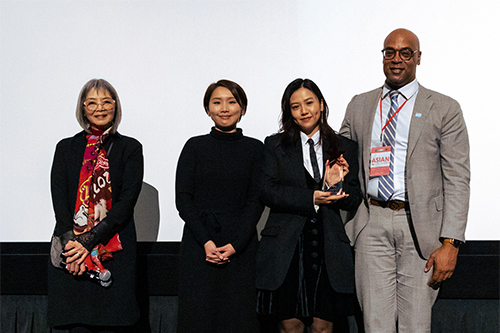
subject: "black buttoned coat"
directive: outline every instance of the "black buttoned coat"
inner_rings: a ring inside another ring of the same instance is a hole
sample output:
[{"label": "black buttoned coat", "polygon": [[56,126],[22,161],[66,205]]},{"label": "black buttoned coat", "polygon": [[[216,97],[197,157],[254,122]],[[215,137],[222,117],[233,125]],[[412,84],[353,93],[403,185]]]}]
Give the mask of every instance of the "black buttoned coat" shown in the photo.
[{"label": "black buttoned coat", "polygon": [[[263,179],[261,196],[263,201],[270,209],[270,214],[265,227],[262,231],[257,257],[257,276],[256,285],[258,289],[269,290],[276,290],[283,282],[290,266],[298,240],[308,217],[317,215],[313,204],[314,190],[308,188],[306,181],[302,149],[299,142],[288,150],[282,147],[283,132],[266,138],[263,168]],[[340,210],[354,210],[361,203],[361,193],[357,176],[358,172],[357,145],[352,141],[339,136],[341,144],[339,151],[345,151],[344,156],[349,165],[349,171],[344,180],[344,191],[350,196],[330,204],[320,206],[321,215],[323,219],[325,264],[329,280],[334,290],[340,293],[354,293],[354,271],[352,251],[340,214]],[[325,163],[329,157],[327,153],[329,142],[323,142],[323,155]]]}]

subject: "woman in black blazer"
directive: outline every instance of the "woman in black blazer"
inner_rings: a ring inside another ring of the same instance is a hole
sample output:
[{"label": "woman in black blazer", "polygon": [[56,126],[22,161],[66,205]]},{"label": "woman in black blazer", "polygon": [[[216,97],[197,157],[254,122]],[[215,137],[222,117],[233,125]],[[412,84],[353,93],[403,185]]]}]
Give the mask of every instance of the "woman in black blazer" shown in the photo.
[{"label": "woman in black blazer", "polygon": [[266,138],[263,169],[262,200],[271,210],[266,226],[262,231],[257,260],[258,312],[266,318],[273,318],[273,322],[278,322],[281,332],[302,332],[306,326],[314,332],[330,331],[348,331],[347,318],[355,306],[353,260],[349,241],[340,214],[340,210],[355,210],[361,200],[358,176],[357,147],[355,143],[336,134],[327,123],[328,107],[322,93],[314,82],[308,79],[296,79],[287,86],[282,99],[281,132]]}]

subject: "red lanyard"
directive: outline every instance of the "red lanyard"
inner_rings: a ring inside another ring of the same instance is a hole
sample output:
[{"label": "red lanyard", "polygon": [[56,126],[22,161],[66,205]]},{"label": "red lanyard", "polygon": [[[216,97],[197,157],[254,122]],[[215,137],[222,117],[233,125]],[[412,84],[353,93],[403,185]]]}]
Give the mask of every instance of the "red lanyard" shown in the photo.
[{"label": "red lanyard", "polygon": [[382,102],[383,98],[381,95],[380,102],[380,109],[381,127],[381,135],[382,137],[383,132],[386,127],[391,121],[397,113],[401,110],[408,100],[407,98],[405,101],[397,110],[386,123],[382,128]]}]

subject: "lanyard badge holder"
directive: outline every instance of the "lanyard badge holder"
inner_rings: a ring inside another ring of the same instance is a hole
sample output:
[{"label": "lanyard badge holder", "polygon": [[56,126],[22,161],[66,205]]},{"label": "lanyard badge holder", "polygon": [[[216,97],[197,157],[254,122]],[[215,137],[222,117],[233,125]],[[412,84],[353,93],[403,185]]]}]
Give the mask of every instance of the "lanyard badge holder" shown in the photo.
[{"label": "lanyard badge holder", "polygon": [[380,99],[380,111],[381,127],[380,144],[375,146],[371,149],[370,170],[370,177],[375,177],[388,175],[390,171],[390,161],[391,149],[394,149],[394,147],[388,146],[383,146],[382,143],[383,139],[382,139],[384,131],[387,126],[391,121],[399,112],[404,106],[409,99],[406,99],[404,103],[400,106],[387,122],[382,127],[382,104],[383,96]]}]

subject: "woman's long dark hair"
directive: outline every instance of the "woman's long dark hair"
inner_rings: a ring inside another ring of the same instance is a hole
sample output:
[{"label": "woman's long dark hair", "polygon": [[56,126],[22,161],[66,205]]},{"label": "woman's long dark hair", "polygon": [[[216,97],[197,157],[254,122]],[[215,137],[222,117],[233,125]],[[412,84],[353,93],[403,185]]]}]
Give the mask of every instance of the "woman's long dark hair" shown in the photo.
[{"label": "woman's long dark hair", "polygon": [[323,102],[323,106],[324,108],[319,120],[320,138],[321,142],[329,142],[328,156],[338,157],[340,141],[334,130],[328,125],[327,120],[329,112],[328,106],[318,86],[311,80],[298,78],[291,82],[286,88],[283,95],[281,105],[282,110],[280,131],[284,133],[282,144],[284,149],[289,149],[298,141],[300,141],[300,129],[292,115],[290,101],[292,94],[300,88],[305,88],[311,91],[318,99],[320,103]]}]

